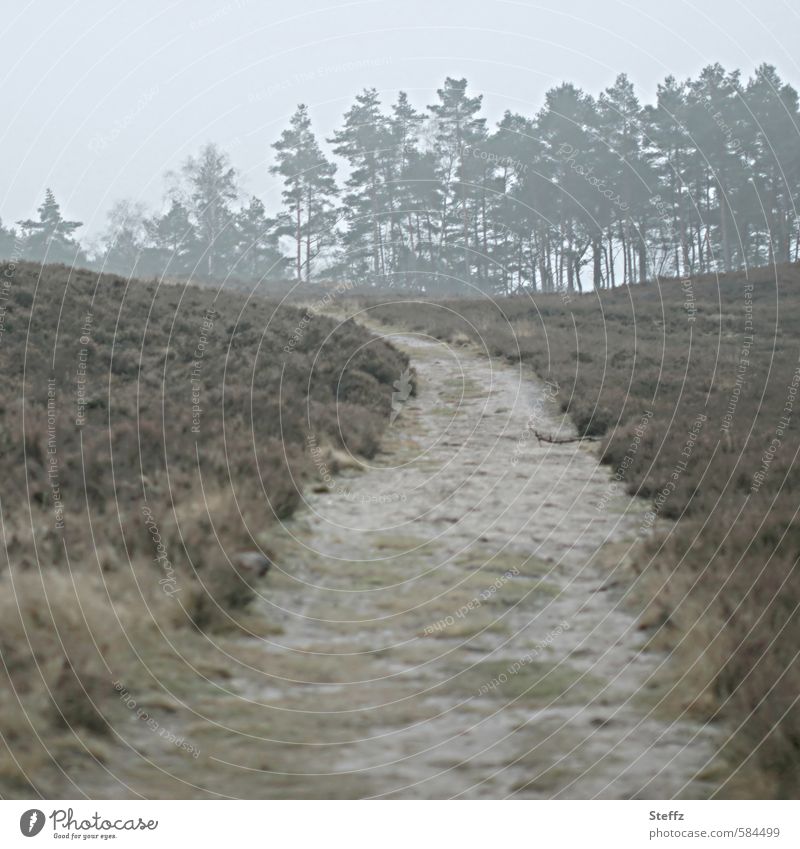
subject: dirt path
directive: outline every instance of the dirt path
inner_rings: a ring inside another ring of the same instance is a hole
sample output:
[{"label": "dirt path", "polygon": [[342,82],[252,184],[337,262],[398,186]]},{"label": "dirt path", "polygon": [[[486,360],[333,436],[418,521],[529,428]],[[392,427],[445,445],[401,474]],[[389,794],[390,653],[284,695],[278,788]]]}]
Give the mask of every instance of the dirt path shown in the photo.
[{"label": "dirt path", "polygon": [[272,679],[250,694],[300,720],[292,736],[296,772],[331,773],[313,779],[314,792],[333,796],[341,784],[359,795],[421,797],[482,796],[663,797],[682,792],[709,755],[692,726],[673,726],[651,715],[647,678],[659,658],[643,654],[634,615],[624,608],[608,564],[592,563],[593,555],[608,541],[624,542],[614,548],[621,558],[642,522],[641,507],[609,494],[609,475],[589,452],[576,445],[537,445],[530,424],[549,431],[568,429],[546,387],[515,369],[427,339],[396,335],[392,341],[408,350],[421,380],[418,397],[394,402],[399,413],[389,433],[383,456],[364,473],[337,477],[333,493],[310,496],[307,511],[294,523],[301,552],[270,590],[271,616],[280,615],[285,633],[276,642]]},{"label": "dirt path", "polygon": [[408,350],[419,377],[418,397],[396,400],[397,417],[387,433],[382,454],[364,471],[337,474],[330,492],[311,493],[279,542],[281,573],[270,575],[257,613],[271,624],[272,636],[215,644],[212,651],[229,676],[192,707],[193,715],[172,717],[201,752],[197,761],[175,752],[157,755],[144,733],[140,752],[161,765],[155,780],[144,758],[136,769],[113,770],[133,794],[277,797],[467,797],[606,798],[705,796],[709,787],[699,778],[712,752],[710,732],[652,710],[659,694],[648,681],[661,657],[643,652],[634,611],[621,602],[632,577],[624,562],[642,521],[642,507],[609,492],[609,473],[580,445],[539,445],[530,428],[569,432],[546,387],[520,370],[429,339],[396,335],[391,341]]}]

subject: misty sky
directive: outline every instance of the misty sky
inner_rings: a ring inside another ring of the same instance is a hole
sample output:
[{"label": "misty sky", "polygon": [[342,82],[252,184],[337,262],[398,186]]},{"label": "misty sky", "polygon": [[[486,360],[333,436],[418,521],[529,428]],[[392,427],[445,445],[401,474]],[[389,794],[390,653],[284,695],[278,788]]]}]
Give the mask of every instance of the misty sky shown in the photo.
[{"label": "misty sky", "polygon": [[669,72],[683,79],[714,60],[749,75],[762,60],[774,63],[785,80],[800,88],[796,49],[800,36],[800,10],[785,0],[766,0],[746,6],[736,0],[631,0],[551,0],[542,4],[525,0],[293,0],[178,0],[5,1],[2,29],[2,101],[0,215],[5,223],[33,215],[47,186],[53,187],[66,215],[85,221],[84,236],[99,232],[112,201],[125,197],[146,202],[153,210],[163,207],[164,174],[207,140],[216,141],[231,152],[246,191],[262,197],[273,213],[279,189],[267,172],[274,142],[298,102],[308,102],[318,137],[329,135],[361,87],[376,86],[389,103],[404,88],[420,108],[432,102],[445,76],[467,77],[473,92],[484,94],[484,114],[493,122],[507,109],[535,115],[547,89],[566,79],[597,95],[622,70],[631,76],[643,101],[650,101],[658,84]]}]

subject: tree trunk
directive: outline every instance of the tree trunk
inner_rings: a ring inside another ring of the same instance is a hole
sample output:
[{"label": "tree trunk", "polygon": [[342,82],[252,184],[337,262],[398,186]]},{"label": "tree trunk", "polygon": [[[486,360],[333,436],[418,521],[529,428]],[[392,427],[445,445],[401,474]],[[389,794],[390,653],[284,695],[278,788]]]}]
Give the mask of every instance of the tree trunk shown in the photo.
[{"label": "tree trunk", "polygon": [[609,265],[610,269],[610,286],[612,290],[616,287],[615,266],[614,268],[615,260],[613,249],[613,234],[611,229],[609,229],[608,238]]},{"label": "tree trunk", "polygon": [[731,250],[730,245],[727,208],[728,204],[727,197],[720,184],[719,191],[719,205],[722,248],[724,268],[725,272],[731,272]]},{"label": "tree trunk", "polygon": [[644,225],[640,228],[639,247],[639,281],[642,285],[647,282],[647,248],[644,237]]},{"label": "tree trunk", "polygon": [[602,288],[602,278],[601,255],[601,245],[599,237],[595,236],[592,241],[593,265],[593,285],[596,290]]},{"label": "tree trunk", "polygon": [[296,208],[296,244],[297,248],[296,259],[296,273],[297,281],[301,283],[302,277],[302,238],[301,215],[301,205],[299,199]]},{"label": "tree trunk", "polygon": [[620,229],[620,238],[622,246],[623,260],[623,285],[629,282],[629,262],[628,249],[625,230],[621,224]]},{"label": "tree trunk", "polygon": [[307,221],[306,244],[306,282],[310,282],[311,276],[311,192],[309,188],[309,192],[307,206]]}]

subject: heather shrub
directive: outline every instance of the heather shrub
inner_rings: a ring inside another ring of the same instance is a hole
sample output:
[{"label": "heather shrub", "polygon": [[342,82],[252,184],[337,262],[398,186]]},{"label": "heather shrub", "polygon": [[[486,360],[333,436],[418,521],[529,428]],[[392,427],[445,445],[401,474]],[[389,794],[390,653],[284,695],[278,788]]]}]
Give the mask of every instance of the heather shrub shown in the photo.
[{"label": "heather shrub", "polygon": [[128,687],[144,687],[151,667],[166,669],[178,643],[203,642],[199,632],[234,630],[264,584],[230,565],[233,552],[261,550],[271,528],[297,510],[304,486],[316,472],[306,444],[310,427],[324,443],[367,457],[376,454],[389,413],[393,383],[407,367],[409,359],[353,322],[342,324],[319,314],[304,322],[304,309],[255,297],[188,286],[162,286],[69,268],[21,263],[14,270],[13,322],[7,322],[0,352],[0,451],[3,455],[5,492],[3,533],[8,562],[0,572],[0,735],[12,748],[0,747],[0,793],[22,795],[56,791],[59,764],[77,761],[111,740],[115,722],[130,718],[113,685],[118,678]]}]

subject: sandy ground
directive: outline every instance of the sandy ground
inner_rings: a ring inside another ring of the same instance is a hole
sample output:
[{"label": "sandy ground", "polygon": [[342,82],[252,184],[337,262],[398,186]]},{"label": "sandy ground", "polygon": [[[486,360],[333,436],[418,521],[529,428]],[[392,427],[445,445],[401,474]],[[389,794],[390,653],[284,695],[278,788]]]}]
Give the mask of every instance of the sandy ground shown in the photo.
[{"label": "sandy ground", "polygon": [[538,443],[531,430],[571,434],[550,388],[514,367],[426,338],[393,334],[392,341],[410,352],[420,386],[415,398],[400,388],[382,452],[361,471],[340,472],[308,493],[305,506],[270,541],[279,550],[278,567],[266,580],[251,616],[260,635],[210,638],[193,670],[183,661],[165,672],[173,697],[146,700],[153,716],[200,751],[196,759],[131,717],[131,728],[99,764],[84,765],[71,776],[88,796],[311,798],[654,798],[707,796],[713,787],[713,730],[670,718],[653,675],[664,657],[642,649],[645,637],[637,625],[634,574],[629,565],[643,519],[644,505],[610,491],[610,475],[587,445]]}]

